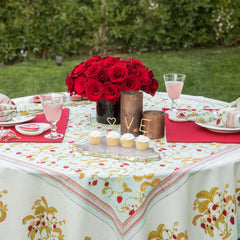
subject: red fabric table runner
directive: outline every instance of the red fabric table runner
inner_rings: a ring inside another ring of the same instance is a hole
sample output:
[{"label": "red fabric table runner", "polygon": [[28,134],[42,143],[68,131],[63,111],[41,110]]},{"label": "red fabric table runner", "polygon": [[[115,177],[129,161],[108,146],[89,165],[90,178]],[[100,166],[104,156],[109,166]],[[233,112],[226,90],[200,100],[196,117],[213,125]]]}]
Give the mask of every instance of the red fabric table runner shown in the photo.
[{"label": "red fabric table runner", "polygon": [[[33,136],[25,135],[18,133],[13,125],[12,127],[8,127],[8,129],[10,129],[15,132],[18,137],[20,137],[20,139],[11,139],[6,142],[30,142],[49,143],[62,142],[64,138],[63,136],[63,138],[51,140],[52,139],[47,139],[43,136],[45,135],[49,133],[50,133],[50,129],[46,131],[39,135]],[[62,110],[62,114],[60,119],[57,123],[57,132],[61,133],[61,134],[65,135],[65,133],[68,121],[69,113],[69,108],[65,108]],[[39,114],[35,116],[36,117],[27,123],[48,123],[46,119],[44,114]],[[4,142],[3,140],[7,138],[5,136],[0,142]]]},{"label": "red fabric table runner", "polygon": [[186,122],[176,122],[169,120],[168,115],[169,114],[165,113],[165,120],[166,136],[167,142],[175,142],[196,143],[206,143],[210,142],[229,143],[240,143],[240,133],[216,133],[208,130],[199,126],[193,122],[192,121]]}]

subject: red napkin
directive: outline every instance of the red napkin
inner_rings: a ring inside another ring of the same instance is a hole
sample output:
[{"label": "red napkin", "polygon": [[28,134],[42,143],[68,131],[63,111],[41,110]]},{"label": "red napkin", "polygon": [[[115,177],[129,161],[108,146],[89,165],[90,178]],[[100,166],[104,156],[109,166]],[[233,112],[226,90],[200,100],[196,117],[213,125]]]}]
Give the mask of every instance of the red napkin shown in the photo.
[{"label": "red napkin", "polygon": [[[52,139],[47,139],[43,136],[45,135],[49,133],[50,133],[50,129],[42,133],[41,135],[31,136],[20,134],[20,133],[16,131],[15,126],[7,128],[15,132],[18,137],[20,137],[20,139],[11,139],[6,142],[38,142],[43,143],[62,142],[64,138],[56,139],[50,140]],[[57,132],[58,132],[65,135],[65,131],[67,126],[69,114],[69,108],[65,108],[62,110],[62,114],[60,119],[57,123]],[[31,123],[48,123],[46,119],[44,114],[39,114],[35,116],[35,118],[28,122]],[[8,137],[4,137],[0,142],[2,142]]]},{"label": "red napkin", "polygon": [[240,143],[240,133],[216,133],[208,130],[195,124],[196,123],[191,121],[187,122],[176,122],[169,120],[168,115],[169,114],[165,114],[165,120],[166,136],[167,142],[175,142],[196,143],[212,142],[227,143]]}]

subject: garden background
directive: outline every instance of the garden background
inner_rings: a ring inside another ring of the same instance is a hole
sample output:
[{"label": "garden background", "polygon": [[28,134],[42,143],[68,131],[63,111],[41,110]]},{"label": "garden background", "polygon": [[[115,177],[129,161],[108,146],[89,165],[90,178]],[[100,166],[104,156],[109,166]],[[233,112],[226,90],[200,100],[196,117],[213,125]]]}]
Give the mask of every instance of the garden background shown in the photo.
[{"label": "garden background", "polygon": [[[94,55],[110,55],[128,58],[132,57],[140,60],[154,72],[155,77],[159,82],[159,91],[165,91],[162,75],[168,72],[177,72],[186,73],[187,77],[182,93],[207,96],[227,101],[233,100],[239,96],[240,78],[239,64],[240,60],[240,0],[170,0],[47,0],[1,0],[0,7],[0,92],[12,97],[36,94],[46,91],[66,91],[65,81],[67,73],[82,61]],[[54,59],[57,54],[65,57],[61,67],[57,67]]]}]

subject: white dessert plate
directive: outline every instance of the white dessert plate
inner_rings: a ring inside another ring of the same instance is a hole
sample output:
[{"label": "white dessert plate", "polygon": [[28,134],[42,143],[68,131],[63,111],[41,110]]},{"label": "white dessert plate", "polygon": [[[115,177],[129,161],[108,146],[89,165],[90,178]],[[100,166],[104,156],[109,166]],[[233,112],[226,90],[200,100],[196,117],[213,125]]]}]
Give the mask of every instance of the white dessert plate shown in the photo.
[{"label": "white dessert plate", "polygon": [[184,118],[182,118],[177,116],[175,111],[172,111],[171,110],[167,111],[167,112],[170,120],[176,122],[187,122],[190,121]]},{"label": "white dessert plate", "polygon": [[26,116],[19,116],[15,117],[11,120],[6,122],[0,122],[0,127],[6,127],[15,126],[15,125],[30,121],[31,120],[35,118],[35,115],[30,115]]},{"label": "white dessert plate", "polygon": [[199,126],[205,128],[213,132],[222,133],[236,133],[240,132],[240,128],[228,128],[213,126],[206,123],[204,123],[194,122]]},{"label": "white dessert plate", "polygon": [[[15,125],[15,129],[20,133],[24,135],[35,136],[35,135],[39,135],[46,131],[50,128],[50,124],[46,123],[36,123],[39,127],[40,128],[36,131],[29,131],[21,129],[19,126],[22,126],[20,125]],[[25,124],[21,124],[23,125]]]}]

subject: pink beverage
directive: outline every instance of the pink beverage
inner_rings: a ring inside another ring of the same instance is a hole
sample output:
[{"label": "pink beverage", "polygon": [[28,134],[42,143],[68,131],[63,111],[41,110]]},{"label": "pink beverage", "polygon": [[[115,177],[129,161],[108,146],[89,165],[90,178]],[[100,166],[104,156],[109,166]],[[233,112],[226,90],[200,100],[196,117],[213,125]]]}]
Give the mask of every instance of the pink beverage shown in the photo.
[{"label": "pink beverage", "polygon": [[168,81],[166,82],[165,83],[165,84],[169,98],[171,98],[173,100],[178,99],[180,95],[183,87],[183,82],[179,81]]},{"label": "pink beverage", "polygon": [[62,108],[62,103],[57,102],[53,101],[45,101],[42,105],[46,118],[48,122],[58,122],[61,116]]}]

